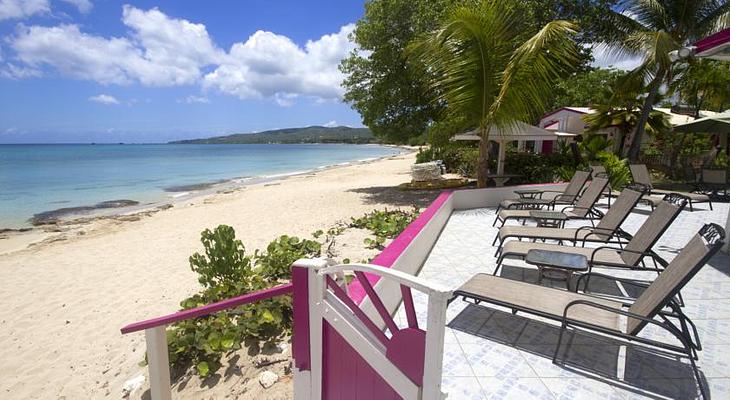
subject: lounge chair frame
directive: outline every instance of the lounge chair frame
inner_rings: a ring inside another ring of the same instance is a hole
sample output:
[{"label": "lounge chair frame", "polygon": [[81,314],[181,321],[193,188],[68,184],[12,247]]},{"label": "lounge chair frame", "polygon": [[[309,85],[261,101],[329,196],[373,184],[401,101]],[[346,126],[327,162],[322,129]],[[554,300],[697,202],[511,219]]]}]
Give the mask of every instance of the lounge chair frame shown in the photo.
[{"label": "lounge chair frame", "polygon": [[[686,196],[676,193],[666,194],[663,200],[678,207],[677,211],[661,228],[652,242],[647,244],[645,251],[630,250],[625,248],[618,248],[611,246],[601,246],[594,248],[588,260],[588,273],[591,272],[594,266],[610,267],[644,271],[647,270],[659,272],[668,265],[668,262],[651,249],[666,231],[686,205],[689,200]],[[641,255],[633,265],[624,263],[620,264],[596,260],[596,255],[603,250],[609,250],[620,253],[631,253]],[[502,252],[499,257],[493,275],[497,275],[505,258],[512,256],[521,255],[519,254]],[[644,262],[644,257],[650,257],[655,267],[648,267]],[[564,246],[564,249],[558,250],[560,246],[556,245],[556,251],[564,251],[569,253],[572,246]]]},{"label": "lounge chair frame", "polygon": [[[696,326],[682,311],[680,306],[675,299],[681,289],[707,262],[724,244],[725,232],[718,224],[707,224],[701,228],[698,234],[706,242],[709,249],[682,277],[678,283],[668,290],[660,300],[655,302],[656,306],[642,315],[624,310],[635,303],[620,303],[621,308],[613,308],[597,302],[604,299],[584,293],[580,294],[586,298],[571,301],[565,305],[562,315],[542,311],[538,309],[512,303],[495,298],[488,297],[483,294],[457,289],[449,303],[461,296],[464,301],[476,304],[483,302],[509,308],[515,314],[519,311],[560,322],[560,332],[552,360],[557,365],[564,334],[570,327],[574,330],[582,329],[599,333],[629,342],[636,342],[673,352],[688,358],[692,367],[702,398],[708,398],[696,362],[699,352],[702,348]],[[594,308],[607,312],[617,314],[640,321],[626,332],[574,319],[568,317],[570,309],[579,305]],[[680,346],[637,336],[646,325],[652,325],[663,329],[680,341]],[[650,287],[633,281],[624,280],[629,284],[646,288]],[[536,290],[548,291],[557,289],[535,286]],[[658,316],[662,321],[654,320]]]},{"label": "lounge chair frame", "polygon": [[[647,166],[644,164],[630,164],[630,169],[634,182],[645,185],[650,189],[647,195],[657,194],[662,195],[667,193],[667,191],[655,189],[652,182]],[[712,200],[709,196],[699,190],[696,186],[695,189],[684,193],[693,194],[706,195],[707,200],[692,199],[690,195],[689,209],[692,213],[694,210],[693,204],[707,202],[711,211],[713,210]],[[646,201],[653,209],[654,203],[647,199]]]},{"label": "lounge chair frame", "polygon": [[[590,177],[590,171],[577,170],[573,177],[564,191],[554,190],[541,190],[538,198],[534,199],[520,199],[519,202],[503,206],[503,201],[499,204],[496,211],[497,213],[502,209],[539,209],[546,207],[549,209],[554,209],[555,205],[571,205],[575,203],[579,197],[586,183]],[[543,199],[542,196],[547,193],[558,193],[553,199]],[[575,193],[566,194],[567,189],[572,189],[575,187]],[[583,181],[577,181],[580,177]]]},{"label": "lounge chair frame", "polygon": [[[595,207],[604,190],[608,185],[608,178],[599,178],[600,181],[593,180],[589,184],[583,191],[575,204],[564,207],[559,211],[565,213],[569,211],[584,210],[585,214],[582,216],[568,216],[569,219],[574,220],[589,220],[602,219],[605,214]],[[533,219],[529,216],[521,215],[507,215],[503,218],[500,210],[497,210],[495,219],[492,226],[495,226],[498,221],[502,222],[502,226],[510,219],[522,220],[523,224],[529,219]],[[601,190],[588,207],[577,205],[580,204],[592,187],[592,185],[602,185]],[[547,203],[548,208],[552,209],[556,208],[554,203]],[[513,210],[507,209],[506,212],[518,212],[526,210]]]},{"label": "lounge chair frame", "polygon": [[[633,236],[622,229],[621,226],[643,195],[645,189],[643,185],[628,185],[627,189],[641,193],[631,205],[630,209],[622,217],[616,224],[615,228],[611,229],[604,228],[597,226],[583,226],[576,228],[573,239],[564,239],[576,245],[580,243],[583,248],[587,242],[616,243],[620,245],[631,240]],[[518,240],[527,239],[547,239],[556,240],[562,244],[562,239],[557,239],[549,237],[534,237],[516,234],[514,235],[507,235],[502,239],[498,233],[492,243],[493,247],[499,241],[498,247],[495,253],[495,257],[499,257],[502,251],[503,245],[508,238],[517,238]],[[580,233],[587,231],[586,235],[579,239]]]}]

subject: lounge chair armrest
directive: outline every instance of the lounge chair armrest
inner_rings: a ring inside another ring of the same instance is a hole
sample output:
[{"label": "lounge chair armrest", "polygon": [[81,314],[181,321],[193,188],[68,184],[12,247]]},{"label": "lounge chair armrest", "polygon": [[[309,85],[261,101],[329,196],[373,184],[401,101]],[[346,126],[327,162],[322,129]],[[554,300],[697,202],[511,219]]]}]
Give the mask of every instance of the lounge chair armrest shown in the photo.
[{"label": "lounge chair armrest", "polygon": [[[581,275],[577,280],[575,285],[575,289],[576,293],[580,285],[581,281],[586,280],[586,282],[592,277],[597,277],[604,278],[624,284],[634,286],[638,288],[644,289],[648,288],[651,282],[635,280],[626,278],[621,278],[610,275],[593,272],[588,272]],[[588,294],[588,283],[586,283],[584,287],[583,291]]]},{"label": "lounge chair armrest", "polygon": [[[594,263],[596,255],[599,251],[604,250],[610,250],[615,251],[619,253],[629,253],[638,254],[651,257],[664,267],[666,267],[667,263],[653,251],[641,251],[617,248],[610,246],[601,246],[595,248],[592,253],[589,261],[589,265],[592,266]],[[601,264],[606,265],[613,267],[625,267],[630,269],[643,270],[660,271],[662,270],[657,268],[643,267],[637,267],[632,265],[624,264]]]},{"label": "lounge chair armrest", "polygon": [[687,340],[677,328],[670,325],[669,326],[653,319],[633,313],[627,310],[614,308],[601,304],[587,300],[574,300],[566,305],[563,313],[562,322],[564,328],[572,321],[568,319],[568,313],[570,308],[575,306],[580,305],[596,308],[605,311],[622,315],[630,318],[634,318],[653,325],[660,327],[674,335],[682,344],[689,348],[693,345],[690,337],[689,344]]},{"label": "lounge chair armrest", "polygon": [[612,236],[614,235],[616,231],[608,229],[591,226],[582,226],[577,228],[573,240],[575,244],[579,241],[578,237],[581,232],[587,230],[591,231],[585,237],[581,239],[585,242],[585,238],[597,232],[605,232],[607,235]]}]

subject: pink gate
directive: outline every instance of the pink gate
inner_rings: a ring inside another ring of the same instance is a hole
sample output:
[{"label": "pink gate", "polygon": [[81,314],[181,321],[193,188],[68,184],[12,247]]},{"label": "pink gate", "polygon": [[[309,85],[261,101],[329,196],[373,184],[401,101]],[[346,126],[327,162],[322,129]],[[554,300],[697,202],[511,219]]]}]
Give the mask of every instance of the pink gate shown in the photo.
[{"label": "pink gate", "polygon": [[[450,290],[402,272],[374,265],[354,264],[330,266],[323,260],[300,260],[293,266],[294,326],[293,349],[296,399],[356,400],[383,399],[443,399],[440,389],[446,306],[451,294]],[[407,324],[401,328],[387,311],[380,298],[366,277],[366,273],[378,275],[385,280],[400,286]],[[337,282],[344,270],[353,271],[377,311],[377,315],[368,315],[348,295],[346,285]],[[412,288],[424,294],[427,301],[427,330],[420,329],[412,295]]]}]

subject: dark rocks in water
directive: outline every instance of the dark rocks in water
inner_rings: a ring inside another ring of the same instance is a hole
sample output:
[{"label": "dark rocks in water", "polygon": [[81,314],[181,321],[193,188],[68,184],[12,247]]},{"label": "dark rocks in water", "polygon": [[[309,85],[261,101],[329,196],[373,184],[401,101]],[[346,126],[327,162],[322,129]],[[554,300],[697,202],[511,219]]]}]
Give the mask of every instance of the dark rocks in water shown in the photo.
[{"label": "dark rocks in water", "polygon": [[9,233],[16,233],[14,232],[21,233],[31,231],[34,229],[32,228],[16,228],[18,229],[12,228],[2,228],[4,229],[0,229],[0,234]]},{"label": "dark rocks in water", "polygon": [[228,180],[217,180],[217,181],[202,183],[184,185],[180,185],[172,186],[164,188],[165,192],[183,192],[196,191],[208,189],[218,184],[226,182]]},{"label": "dark rocks in water", "polygon": [[84,214],[92,212],[96,210],[102,209],[119,208],[138,205],[138,201],[122,199],[124,200],[114,200],[101,202],[93,206],[67,207],[35,214],[28,220],[33,226],[48,225],[58,223],[61,218],[66,216],[80,214]]}]

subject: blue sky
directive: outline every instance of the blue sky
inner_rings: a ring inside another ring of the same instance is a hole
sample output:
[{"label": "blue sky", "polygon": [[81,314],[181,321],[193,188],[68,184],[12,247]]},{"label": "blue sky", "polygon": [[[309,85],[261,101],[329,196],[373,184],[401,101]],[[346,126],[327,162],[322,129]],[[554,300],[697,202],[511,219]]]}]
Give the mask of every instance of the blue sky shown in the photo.
[{"label": "blue sky", "polygon": [[[340,60],[356,48],[347,38],[357,20],[362,16],[364,0],[216,0],[194,1],[34,0],[0,0],[0,143],[166,142],[170,140],[312,125],[336,125],[361,126],[360,116],[341,100],[343,75],[336,69]],[[595,66],[629,68],[638,60],[614,60],[598,51]]]},{"label": "blue sky", "polygon": [[337,70],[338,61],[355,47],[346,39],[354,24],[362,15],[364,1],[222,0],[193,1],[27,0],[0,0],[0,143],[67,142],[162,142],[175,139],[307,125],[338,125],[361,126],[360,116],[340,101],[342,76]]}]

